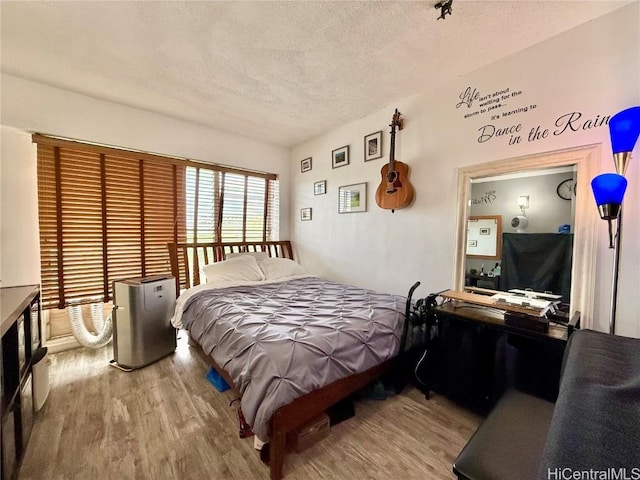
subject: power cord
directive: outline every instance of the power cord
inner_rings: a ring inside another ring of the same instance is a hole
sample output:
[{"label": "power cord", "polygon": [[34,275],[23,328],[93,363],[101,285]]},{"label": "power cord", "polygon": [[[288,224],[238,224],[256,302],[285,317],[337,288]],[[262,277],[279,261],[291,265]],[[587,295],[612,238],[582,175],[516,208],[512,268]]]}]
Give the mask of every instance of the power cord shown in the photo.
[{"label": "power cord", "polygon": [[418,371],[421,364],[425,359],[428,353],[428,348],[425,348],[425,350],[423,354],[417,363],[415,368],[414,371],[414,375],[417,381],[424,386],[428,386],[426,383],[421,380],[418,374]]}]

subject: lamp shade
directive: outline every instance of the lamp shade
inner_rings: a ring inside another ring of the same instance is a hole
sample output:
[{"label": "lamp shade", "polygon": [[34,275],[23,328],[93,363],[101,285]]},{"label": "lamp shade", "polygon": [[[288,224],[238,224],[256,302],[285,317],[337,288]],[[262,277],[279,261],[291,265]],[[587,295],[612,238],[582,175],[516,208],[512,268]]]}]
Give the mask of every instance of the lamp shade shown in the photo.
[{"label": "lamp shade", "polygon": [[591,183],[595,199],[598,206],[609,204],[621,205],[622,203],[627,185],[627,181],[625,177],[621,175],[610,173],[602,174],[594,178]]},{"label": "lamp shade", "polygon": [[608,123],[609,127],[613,153],[628,152],[632,151],[640,134],[640,106],[636,106],[624,110],[611,117]]}]

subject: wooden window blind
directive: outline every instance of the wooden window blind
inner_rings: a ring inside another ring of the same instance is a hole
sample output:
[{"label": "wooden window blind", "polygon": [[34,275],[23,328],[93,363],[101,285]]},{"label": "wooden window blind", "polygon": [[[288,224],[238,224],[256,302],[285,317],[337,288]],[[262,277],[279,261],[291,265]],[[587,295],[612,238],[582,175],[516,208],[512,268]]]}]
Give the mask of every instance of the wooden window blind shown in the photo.
[{"label": "wooden window blind", "polygon": [[272,239],[277,231],[278,206],[277,201],[278,182],[274,175],[217,166],[205,166],[188,161],[34,135],[34,140],[38,145],[38,184],[43,308],[64,308],[69,301],[100,297],[106,301],[112,298],[112,281],[120,279],[166,273],[170,271],[167,243],[192,241]]}]

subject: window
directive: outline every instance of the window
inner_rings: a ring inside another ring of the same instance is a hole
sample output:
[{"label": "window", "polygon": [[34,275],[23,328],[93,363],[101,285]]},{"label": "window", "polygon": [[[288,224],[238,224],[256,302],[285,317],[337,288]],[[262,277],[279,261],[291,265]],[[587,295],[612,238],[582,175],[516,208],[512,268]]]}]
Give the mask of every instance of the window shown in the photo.
[{"label": "window", "polygon": [[113,280],[167,273],[170,269],[167,242],[270,240],[277,238],[278,200],[278,180],[273,175],[187,161],[34,135],[33,139],[38,145],[38,181],[43,309],[64,308],[69,301],[100,297],[106,301],[111,300]]},{"label": "window", "polygon": [[214,171],[203,167],[186,167],[187,242],[207,242],[262,241],[273,240],[277,238],[277,209],[279,199],[278,182],[272,179],[259,177],[249,174],[244,174]]}]

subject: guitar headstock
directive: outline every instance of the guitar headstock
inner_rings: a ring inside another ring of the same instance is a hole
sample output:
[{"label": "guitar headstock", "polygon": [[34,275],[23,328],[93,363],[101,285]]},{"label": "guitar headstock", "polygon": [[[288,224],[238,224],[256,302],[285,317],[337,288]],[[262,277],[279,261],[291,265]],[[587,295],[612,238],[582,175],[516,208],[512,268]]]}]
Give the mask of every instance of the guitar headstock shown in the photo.
[{"label": "guitar headstock", "polygon": [[392,131],[396,126],[400,130],[402,130],[404,125],[404,119],[396,107],[392,120],[392,124],[391,122],[390,127],[392,127]]}]

